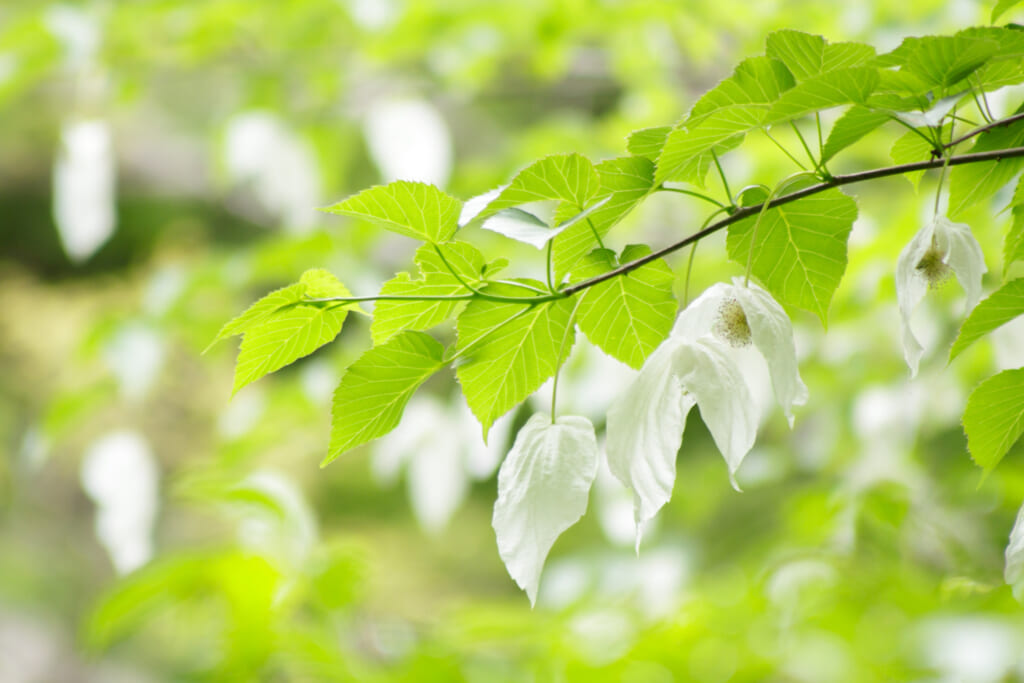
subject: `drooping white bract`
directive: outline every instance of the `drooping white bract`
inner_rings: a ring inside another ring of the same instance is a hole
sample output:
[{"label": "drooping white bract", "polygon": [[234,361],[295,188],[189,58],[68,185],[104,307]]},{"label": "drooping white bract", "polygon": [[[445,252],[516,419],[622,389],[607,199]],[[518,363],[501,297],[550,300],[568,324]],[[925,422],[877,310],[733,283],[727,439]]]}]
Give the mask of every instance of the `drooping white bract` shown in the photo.
[{"label": "drooping white bract", "polygon": [[966,224],[951,222],[946,216],[937,216],[932,222],[923,227],[905,247],[898,258],[896,273],[896,293],[902,321],[902,340],[904,355],[912,376],[916,375],[924,350],[911,329],[910,318],[914,309],[924,297],[928,289],[938,287],[953,274],[967,293],[966,311],[970,312],[980,299],[982,275],[987,271],[982,250]]},{"label": "drooping white bract", "polygon": [[676,472],[676,456],[681,443],[687,413],[695,404],[727,463],[731,483],[736,487],[735,473],[756,439],[758,412],[738,362],[736,349],[753,343],[767,363],[776,396],[792,423],[792,406],[805,404],[808,392],[799,375],[791,324],[782,307],[758,286],[718,283],[707,290],[681,314],[670,336],[649,357],[633,384],[608,412],[607,449],[609,466],[614,475],[634,491],[638,546],[644,525],[670,499]]},{"label": "drooping white bract", "polygon": [[799,374],[791,321],[782,306],[765,290],[753,283],[742,284],[742,278],[734,278],[734,284],[718,283],[710,287],[688,306],[678,318],[671,335],[695,340],[710,333],[735,348],[752,343],[766,362],[772,382],[774,395],[785,413],[791,427],[794,421],[792,407],[806,404],[808,391]]},{"label": "drooping white bract", "polygon": [[709,336],[691,341],[678,337],[670,337],[650,356],[634,382],[608,412],[606,445],[609,468],[618,479],[633,490],[638,547],[644,526],[670,498],[676,475],[676,456],[681,444],[687,414],[694,405],[700,406],[701,414],[716,444],[727,462],[731,481],[735,487],[734,473],[754,443],[758,423],[756,407],[747,384],[728,354],[728,347]]},{"label": "drooping white bract", "polygon": [[1024,506],[1022,506],[1018,514],[1013,528],[1010,535],[1009,543],[1005,552],[1005,561],[1004,578],[1007,584],[1011,586],[1014,597],[1020,602],[1024,603]]},{"label": "drooping white bract", "polygon": [[553,425],[547,413],[538,413],[533,415],[518,433],[512,448],[501,466],[498,477],[498,493],[492,521],[496,534],[499,553],[513,579],[528,595],[531,605],[535,604],[541,572],[548,553],[560,534],[578,521],[586,511],[589,492],[597,473],[598,461],[598,448],[592,424],[586,418],[575,416],[560,417]]}]

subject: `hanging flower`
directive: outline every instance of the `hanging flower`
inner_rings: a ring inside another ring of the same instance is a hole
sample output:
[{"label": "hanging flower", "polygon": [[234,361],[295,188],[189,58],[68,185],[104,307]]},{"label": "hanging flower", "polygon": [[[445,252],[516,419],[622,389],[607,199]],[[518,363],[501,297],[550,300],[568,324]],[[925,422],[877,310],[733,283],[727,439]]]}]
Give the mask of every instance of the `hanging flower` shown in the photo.
[{"label": "hanging flower", "polygon": [[694,405],[699,406],[703,420],[726,461],[731,482],[736,489],[735,473],[754,442],[759,420],[749,385],[740,369],[737,350],[753,345],[766,361],[776,397],[792,424],[792,407],[807,401],[807,390],[799,376],[791,324],[784,310],[768,293],[755,285],[743,286],[737,279],[733,285],[718,283],[707,290],[680,315],[671,334],[648,359],[634,382],[609,411],[607,425],[608,465],[615,476],[634,491],[638,546],[644,525],[670,499],[676,472],[676,455],[680,447],[687,414]]},{"label": "hanging flower", "polygon": [[900,253],[896,271],[896,292],[901,315],[902,340],[904,355],[912,376],[916,375],[924,350],[911,329],[910,316],[929,289],[939,288],[954,275],[966,292],[967,298],[966,310],[970,312],[980,299],[982,275],[987,271],[982,250],[966,224],[951,222],[946,216],[937,216],[933,221],[921,229]]}]

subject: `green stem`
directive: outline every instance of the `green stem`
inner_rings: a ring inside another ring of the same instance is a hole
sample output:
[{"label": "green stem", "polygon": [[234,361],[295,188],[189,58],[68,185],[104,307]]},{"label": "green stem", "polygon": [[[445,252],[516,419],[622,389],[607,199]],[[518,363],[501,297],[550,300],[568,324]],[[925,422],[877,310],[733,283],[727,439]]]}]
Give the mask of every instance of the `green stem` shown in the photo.
[{"label": "green stem", "polygon": [[552,260],[553,244],[553,239],[548,241],[546,247],[546,278],[549,291],[553,293],[556,291],[553,284]]},{"label": "green stem", "polygon": [[775,188],[770,191],[766,199],[762,204],[752,230],[751,239],[748,254],[744,283],[744,287],[748,287],[752,268],[753,255],[755,250],[757,232],[765,214],[771,206],[773,201],[785,188],[790,183],[800,178],[809,176],[816,178],[815,173],[808,171],[801,171],[788,176],[778,183]]},{"label": "green stem", "polygon": [[914,133],[926,141],[931,148],[935,149],[935,142],[936,141],[926,135],[921,131],[898,117],[891,115],[890,119],[905,127],[910,131]]},{"label": "green stem", "polygon": [[457,350],[452,356],[445,358],[444,363],[449,364],[453,363],[488,338],[495,332],[501,329],[505,326],[511,323],[531,310],[532,307],[527,307],[517,312],[490,330],[486,333],[475,339],[462,348]]},{"label": "green stem", "polygon": [[[691,275],[696,253],[697,242],[693,242],[687,268],[684,284],[684,289],[683,304],[684,308],[689,304],[689,290]],[[700,228],[703,229],[718,215],[727,209],[723,208],[711,214],[704,222]]]},{"label": "green stem", "polygon": [[691,247],[690,255],[688,260],[686,274],[684,284],[683,307],[686,308],[689,303],[689,291],[691,276],[697,248],[699,242],[694,242]]},{"label": "green stem", "polygon": [[948,164],[951,157],[949,154],[944,154],[944,163],[941,169],[939,177],[933,209],[934,216],[938,218],[941,194],[945,178],[947,174]]},{"label": "green stem", "polygon": [[[824,147],[820,113],[815,111],[815,117],[819,151],[819,157],[824,160]],[[824,169],[824,161],[822,161],[822,169]]]},{"label": "green stem", "polygon": [[599,248],[604,249],[606,248],[600,235],[598,231],[594,225],[589,217],[585,219],[587,223],[590,228],[599,246]]},{"label": "green stem", "polygon": [[556,420],[556,415],[557,393],[561,369],[564,357],[566,343],[569,336],[573,333],[575,317],[578,309],[584,297],[580,297],[577,301],[570,315],[565,332],[562,339],[556,364],[556,370],[553,379],[551,402],[551,421],[553,425]]},{"label": "green stem", "polygon": [[818,161],[813,154],[796,124],[795,121],[791,121],[790,123],[807,155],[815,169],[818,170],[820,166]]},{"label": "green stem", "polygon": [[947,149],[955,146],[971,138],[997,128],[1006,126],[1018,121],[1024,120],[1024,113],[1019,113],[998,121],[993,122],[979,127],[959,137],[952,140],[944,146]]},{"label": "green stem", "polygon": [[492,280],[491,282],[513,286],[529,290],[546,296],[551,292],[525,283],[508,280]]},{"label": "green stem", "polygon": [[726,206],[720,202],[711,197],[698,192],[677,188],[667,187],[662,185],[657,188],[658,191],[663,191],[674,192],[701,199],[724,209]]},{"label": "green stem", "polygon": [[766,128],[764,130],[765,135],[791,160],[804,171],[807,171],[806,167],[792,154],[772,136]]},{"label": "green stem", "polygon": [[483,293],[478,290],[465,281],[455,270],[448,261],[437,244],[431,244],[434,250],[450,273],[454,278],[468,290],[475,294],[480,295]]},{"label": "green stem", "polygon": [[[918,171],[940,168],[944,165],[954,166],[995,161],[1011,158],[1024,158],[1024,146],[957,155],[941,160],[934,159],[873,169],[854,173],[834,176],[826,180],[775,198],[770,203],[771,208],[791,203],[842,186]],[[765,203],[738,208],[728,216],[684,238],[604,273],[570,285],[559,291],[567,297],[608,280],[625,274],[668,255],[740,221],[755,215],[762,210]]]},{"label": "green stem", "polygon": [[730,189],[727,179],[716,152],[712,149],[711,151],[712,157],[722,183],[730,205],[734,207],[735,201]]}]

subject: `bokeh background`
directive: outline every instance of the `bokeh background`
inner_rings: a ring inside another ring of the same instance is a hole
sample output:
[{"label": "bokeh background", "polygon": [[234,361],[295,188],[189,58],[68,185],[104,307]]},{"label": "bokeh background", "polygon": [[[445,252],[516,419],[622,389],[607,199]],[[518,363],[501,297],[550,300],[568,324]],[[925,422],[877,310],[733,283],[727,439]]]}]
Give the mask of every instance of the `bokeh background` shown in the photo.
[{"label": "bokeh background", "polygon": [[[1009,325],[947,366],[944,357],[961,319],[963,296],[954,284],[928,298],[920,319],[930,351],[920,376],[911,382],[900,352],[892,273],[897,253],[929,215],[935,177],[916,187],[900,177],[849,190],[861,201],[848,270],[825,331],[813,317],[794,311],[803,374],[813,397],[790,432],[781,414],[766,412],[758,444],[740,469],[738,494],[695,410],[687,428],[675,494],[635,556],[629,493],[602,471],[585,518],[559,539],[548,561],[536,610],[505,574],[490,526],[496,469],[518,425],[547,402],[544,391],[498,425],[485,446],[450,374],[430,382],[413,401],[399,430],[320,469],[327,443],[330,395],[345,366],[369,345],[368,324],[353,318],[331,346],[230,397],[233,342],[203,351],[223,323],[265,292],[295,281],[306,268],[328,267],[354,292],[370,294],[397,271],[410,269],[414,242],[314,210],[366,187],[400,177],[429,181],[464,199],[491,189],[541,155],[578,151],[597,159],[621,155],[630,130],[674,121],[742,57],[760,53],[767,33],[788,27],[893,49],[903,37],[986,23],[989,3],[937,0],[859,2],[703,0],[254,0],[49,2],[6,0],[0,9],[0,677],[4,683],[103,683],[175,681],[801,681],[1024,681],[1024,613],[1003,581],[1003,551],[1024,491],[1024,462],[1016,451],[984,482],[967,455],[959,420],[970,387],[997,369],[1024,365],[1024,329]],[[560,409],[602,422],[608,404],[631,377],[629,370],[578,342],[563,378]],[[652,198],[613,234],[613,240],[663,245],[700,225],[703,207],[677,195]],[[774,181],[797,169],[762,135],[724,159],[733,186]],[[997,203],[976,208],[969,221],[988,254],[987,289],[999,283],[1002,218]],[[833,172],[885,165],[899,130],[880,130],[834,164]],[[695,290],[738,274],[718,238],[700,247],[693,276]],[[489,256],[510,255],[527,273],[537,253],[479,232],[473,236]],[[1020,91],[995,95],[997,114],[1017,107]]]}]

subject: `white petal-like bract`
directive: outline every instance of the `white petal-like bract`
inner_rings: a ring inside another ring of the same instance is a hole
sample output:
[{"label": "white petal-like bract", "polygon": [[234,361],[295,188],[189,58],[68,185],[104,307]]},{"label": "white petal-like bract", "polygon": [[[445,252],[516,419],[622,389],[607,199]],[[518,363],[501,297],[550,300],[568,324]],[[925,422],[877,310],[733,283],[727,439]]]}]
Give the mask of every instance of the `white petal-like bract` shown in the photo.
[{"label": "white petal-like bract", "polygon": [[696,404],[726,462],[731,484],[738,489],[734,475],[755,441],[760,412],[751,394],[750,383],[742,368],[743,347],[753,344],[765,362],[772,379],[774,394],[793,426],[792,406],[805,404],[808,392],[799,374],[791,323],[783,308],[762,288],[737,281],[733,284],[718,283],[708,288],[679,315],[671,334],[648,359],[632,384],[608,412],[606,445],[610,471],[634,492],[638,547],[644,526],[671,497],[676,474],[676,460],[689,410]]},{"label": "white petal-like bract", "polygon": [[758,422],[758,411],[747,384],[735,364],[727,355],[727,347],[709,337],[680,347],[674,358],[675,370],[683,387],[695,398],[703,420],[727,463],[731,484],[738,490],[734,475],[745,456],[752,447],[756,438]]},{"label": "white petal-like bract", "polygon": [[792,407],[805,404],[808,398],[808,391],[799,374],[791,321],[782,306],[764,290],[754,285],[743,287],[737,284],[732,290],[744,312],[751,331],[752,341],[767,362],[775,396],[786,415],[791,428],[794,421]]},{"label": "white petal-like bract", "polygon": [[924,350],[911,328],[910,321],[912,312],[924,297],[929,287],[940,284],[946,272],[951,271],[956,277],[967,294],[967,313],[976,305],[981,295],[981,279],[986,270],[982,250],[966,224],[952,222],[944,216],[938,216],[918,232],[902,251],[898,259],[896,271],[896,289],[901,318],[901,333],[904,355],[912,376],[916,376]]},{"label": "white petal-like bract", "polygon": [[687,414],[696,402],[693,396],[686,394],[674,369],[674,356],[685,343],[671,336],[653,352],[634,381],[608,411],[606,448],[609,468],[622,483],[633,490],[638,546],[644,525],[670,499],[676,475],[676,458],[681,442]]},{"label": "white petal-like bract", "polygon": [[1010,535],[1009,542],[1005,552],[1005,562],[1004,577],[1007,584],[1011,586],[1015,598],[1020,602],[1024,603],[1024,506],[1022,506],[1018,514],[1013,528]]},{"label": "white petal-like bract", "polygon": [[935,235],[939,248],[947,254],[946,260],[965,292],[967,297],[965,314],[970,312],[977,304],[981,297],[982,289],[982,277],[987,271],[982,250],[967,224],[950,222],[948,218],[941,216],[936,219],[937,225]]},{"label": "white petal-like bract", "polygon": [[512,448],[501,467],[498,476],[498,493],[492,521],[496,534],[499,553],[513,579],[528,595],[531,605],[535,604],[542,569],[549,551],[560,534],[578,521],[586,511],[590,488],[596,476],[598,464],[598,449],[593,427],[587,419],[576,416],[559,417],[553,425],[546,412],[533,415],[518,433]]}]

